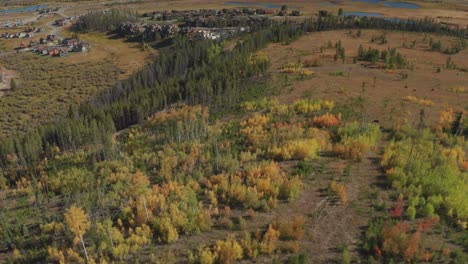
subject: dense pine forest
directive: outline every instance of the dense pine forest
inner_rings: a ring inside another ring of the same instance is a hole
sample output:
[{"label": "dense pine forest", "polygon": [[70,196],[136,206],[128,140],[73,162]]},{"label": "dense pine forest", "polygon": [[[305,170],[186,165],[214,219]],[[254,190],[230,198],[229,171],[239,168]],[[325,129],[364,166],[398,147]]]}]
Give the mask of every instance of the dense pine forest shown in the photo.
[{"label": "dense pine forest", "polygon": [[[12,263],[233,263],[237,261],[312,263],[307,252],[302,252],[299,245],[305,234],[305,216],[296,216],[286,221],[269,220],[260,228],[251,226],[261,215],[298,199],[307,181],[315,177],[317,160],[329,158],[351,164],[363,162],[369,152],[383,152],[379,164],[386,179],[385,188],[391,190],[395,203],[374,205],[379,215],[371,220],[364,231],[360,252],[364,263],[383,263],[433,261],[443,263],[466,263],[468,207],[468,166],[465,155],[468,121],[463,113],[448,110],[441,114],[437,127],[428,127],[422,122],[416,127],[409,124],[385,129],[359,114],[344,114],[346,107],[333,101],[317,99],[312,95],[288,104],[265,98],[272,80],[269,74],[271,62],[260,50],[272,43],[287,44],[310,32],[344,29],[379,29],[435,33],[467,39],[468,30],[454,30],[431,20],[398,20],[346,17],[322,13],[318,16],[298,22],[286,21],[266,23],[250,32],[225,41],[192,39],[182,34],[167,38],[156,59],[134,74],[81,105],[70,105],[67,113],[57,120],[31,128],[28,132],[0,138],[0,187],[7,191],[4,198],[9,203],[0,209],[0,253],[13,252],[1,261]],[[102,31],[113,33],[122,22],[137,21],[139,16],[128,11],[91,12],[76,23],[74,30],[82,32]],[[382,62],[385,69],[409,68],[409,63],[395,48],[383,51],[359,48],[355,61]],[[452,252],[443,247],[429,251],[426,239],[441,223],[450,230],[462,231],[453,240],[457,247]],[[347,205],[350,199],[344,179],[345,167],[329,179],[326,195],[335,206]],[[232,234],[227,237],[216,235],[181,250],[176,247],[216,230],[229,230]],[[307,78],[312,74],[290,64],[282,68],[280,72]],[[351,263],[347,246],[338,249],[343,263]],[[337,56],[345,60],[344,50],[336,44]],[[387,141],[386,146],[379,150],[381,141]],[[165,246],[174,246],[169,254]]]}]

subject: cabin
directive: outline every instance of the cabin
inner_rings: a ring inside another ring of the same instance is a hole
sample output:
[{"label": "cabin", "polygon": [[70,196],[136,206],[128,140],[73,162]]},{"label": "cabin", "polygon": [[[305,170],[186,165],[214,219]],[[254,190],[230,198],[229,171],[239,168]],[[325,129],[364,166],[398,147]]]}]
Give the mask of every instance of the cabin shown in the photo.
[{"label": "cabin", "polygon": [[57,36],[55,35],[48,35],[46,40],[49,42],[53,42],[57,40]]},{"label": "cabin", "polygon": [[70,48],[72,48],[80,43],[77,41],[79,40],[71,38],[67,38],[62,41],[62,44]]},{"label": "cabin", "polygon": [[60,27],[65,25],[66,19],[64,18],[60,18],[62,19],[55,20],[54,25],[55,23],[55,25]]},{"label": "cabin", "polygon": [[301,14],[299,10],[293,10],[290,15],[293,16],[301,16]]},{"label": "cabin", "polygon": [[88,47],[88,45],[83,43],[80,43],[78,44],[72,48],[72,51],[75,52],[87,52],[88,50],[89,45]]}]

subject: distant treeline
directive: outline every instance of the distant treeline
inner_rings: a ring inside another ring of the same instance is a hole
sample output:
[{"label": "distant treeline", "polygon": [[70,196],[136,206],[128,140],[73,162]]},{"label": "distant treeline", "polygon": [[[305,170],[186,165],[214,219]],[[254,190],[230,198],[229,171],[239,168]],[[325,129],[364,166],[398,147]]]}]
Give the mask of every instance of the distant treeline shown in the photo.
[{"label": "distant treeline", "polygon": [[36,162],[45,157],[50,158],[58,147],[62,151],[73,150],[87,146],[102,146],[95,156],[96,161],[105,158],[108,152],[106,148],[111,146],[111,133],[138,123],[153,113],[177,102],[208,105],[216,112],[231,108],[237,104],[244,93],[251,88],[249,79],[261,77],[267,72],[270,63],[266,60],[256,60],[251,53],[262,48],[269,42],[284,41],[299,37],[303,32],[302,25],[285,23],[245,36],[233,50],[225,51],[220,44],[207,40],[192,41],[182,36],[174,37],[172,46],[161,53],[155,61],[128,79],[120,82],[101,96],[77,108],[71,107],[66,117],[54,123],[35,129],[24,135],[20,135],[0,141],[0,165],[4,175],[8,177],[11,183],[25,173],[34,175],[32,171]]},{"label": "distant treeline", "polygon": [[317,31],[340,29],[372,29],[395,30],[442,34],[464,38],[468,38],[468,30],[466,29],[453,28],[438,22],[435,19],[428,17],[421,19],[400,19],[392,18],[370,17],[338,16],[329,15],[325,16],[318,16],[314,21],[314,27]]},{"label": "distant treeline", "polygon": [[[321,12],[318,16],[309,18],[303,23],[307,24],[307,32],[340,29],[374,29],[395,30],[432,33],[449,35],[464,38],[468,38],[468,29],[455,28],[438,22],[435,19],[427,17],[423,19],[404,19],[369,17],[339,16],[329,13],[325,13]],[[138,15],[134,12],[126,10],[112,10],[110,11],[93,11],[81,17],[79,21],[75,24],[75,30],[83,32],[96,31],[114,31],[118,29],[120,24],[127,22],[134,22],[138,21]],[[205,27],[250,26],[254,30],[258,30],[272,27],[273,24],[271,19],[266,17],[254,17],[242,19],[238,18],[231,20],[221,19],[209,20],[198,20],[188,19],[180,25],[186,27],[200,26]],[[147,36],[143,37],[138,35],[146,32],[135,32],[135,35],[126,37],[135,40],[149,42],[161,39],[158,38],[152,39]],[[256,22],[254,27],[252,22]]]},{"label": "distant treeline", "polygon": [[78,21],[73,25],[73,29],[78,32],[85,33],[87,32],[98,31],[104,32],[116,30],[118,26],[122,23],[127,22],[133,22],[138,21],[138,13],[128,10],[111,9],[110,11],[92,11],[80,17]]}]

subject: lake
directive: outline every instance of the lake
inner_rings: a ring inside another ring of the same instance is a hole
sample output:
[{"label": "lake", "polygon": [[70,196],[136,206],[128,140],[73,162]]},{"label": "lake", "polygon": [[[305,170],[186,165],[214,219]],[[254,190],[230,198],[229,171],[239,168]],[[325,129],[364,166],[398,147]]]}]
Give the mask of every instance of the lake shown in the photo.
[{"label": "lake", "polygon": [[245,7],[250,6],[259,6],[270,9],[279,9],[283,5],[271,3],[255,2],[238,2],[230,1],[223,3],[226,5],[241,6]]},{"label": "lake", "polygon": [[416,9],[420,8],[420,6],[416,4],[408,2],[391,2],[379,0],[351,0],[349,1],[356,2],[361,2],[371,4],[381,4],[386,7],[395,8],[399,8]]},{"label": "lake", "polygon": [[366,17],[383,17],[383,14],[378,13],[362,12],[343,12],[344,16],[349,16]]},{"label": "lake", "polygon": [[46,5],[37,5],[35,6],[30,6],[21,8],[5,10],[0,10],[0,13],[4,14],[7,13],[13,13],[28,12],[32,12],[37,11],[41,9],[49,7]]},{"label": "lake", "polygon": [[420,6],[416,4],[407,2],[383,2],[383,5],[387,7],[398,8],[416,9],[420,8]]}]

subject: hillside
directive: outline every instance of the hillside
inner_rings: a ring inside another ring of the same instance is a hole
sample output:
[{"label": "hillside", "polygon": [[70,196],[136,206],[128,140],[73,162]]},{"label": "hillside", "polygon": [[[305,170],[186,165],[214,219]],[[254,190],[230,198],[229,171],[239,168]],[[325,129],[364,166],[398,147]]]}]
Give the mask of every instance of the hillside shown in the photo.
[{"label": "hillside", "polygon": [[[468,163],[467,28],[447,24],[438,17],[421,17],[429,10],[459,14],[451,5],[417,1],[421,9],[401,11],[418,14],[411,19],[346,15],[347,10],[331,5],[319,10],[316,3],[253,3],[249,8],[187,9],[185,1],[156,4],[146,1],[99,3],[49,3],[53,8],[32,12],[45,15],[44,22],[65,37],[49,37],[1,55],[0,62],[7,70],[1,82],[10,86],[0,96],[0,263],[411,263],[468,263]],[[343,8],[373,6],[390,13],[382,3],[344,3]],[[63,26],[56,25],[57,16],[80,9],[78,18],[65,17]],[[10,50],[20,39],[4,37],[0,46]],[[229,4],[206,1],[197,5],[212,8]],[[297,6],[307,6],[301,14]]]}]

